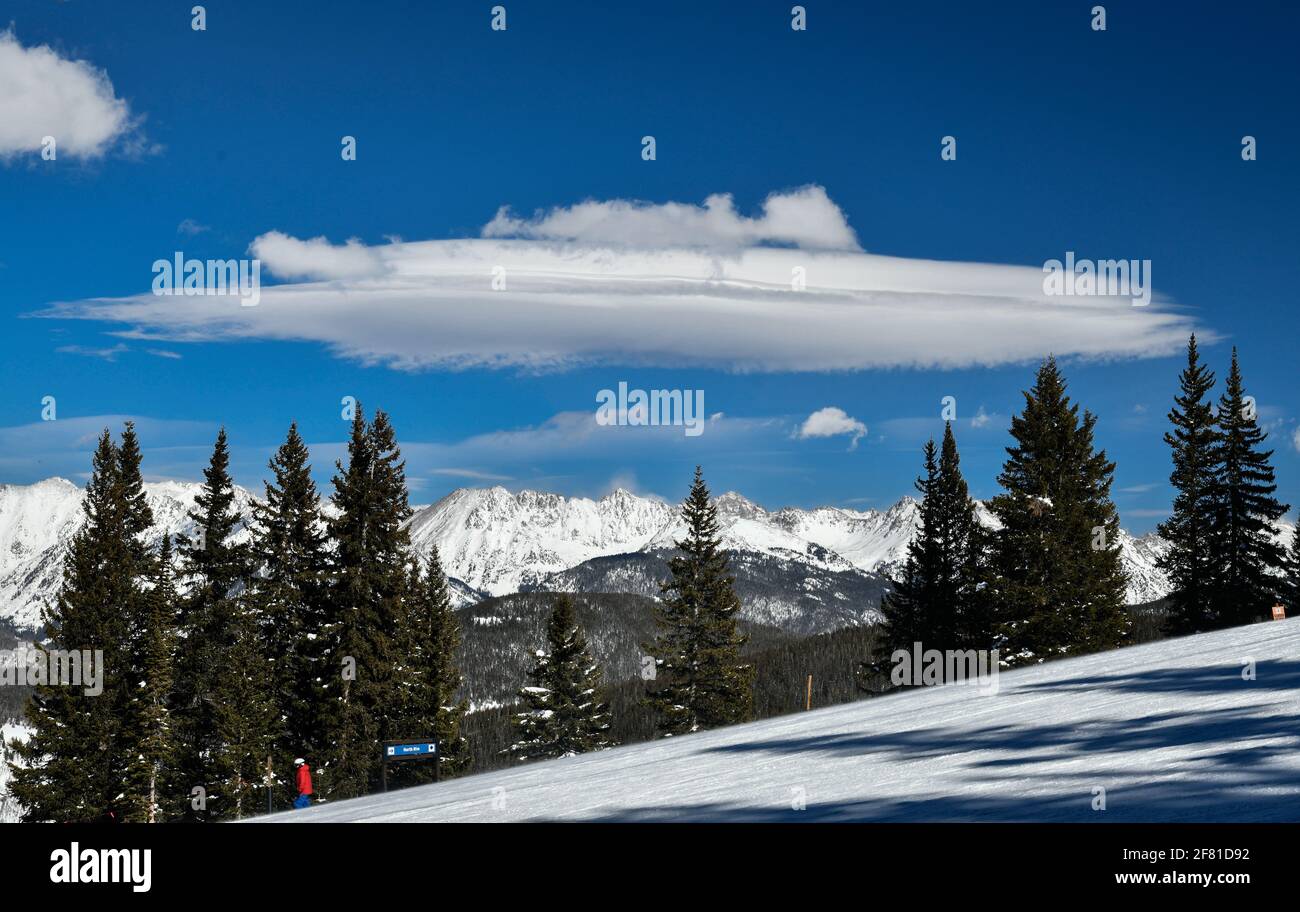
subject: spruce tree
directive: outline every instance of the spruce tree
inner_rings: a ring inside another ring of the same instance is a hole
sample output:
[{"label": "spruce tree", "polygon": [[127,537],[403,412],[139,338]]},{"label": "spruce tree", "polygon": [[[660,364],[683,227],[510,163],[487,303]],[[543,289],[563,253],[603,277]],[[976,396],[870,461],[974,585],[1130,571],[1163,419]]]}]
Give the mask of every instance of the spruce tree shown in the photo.
[{"label": "spruce tree", "polygon": [[98,440],[83,501],[85,522],[73,537],[65,563],[63,584],[56,603],[43,613],[47,643],[37,648],[46,660],[51,650],[102,652],[103,660],[95,670],[101,677],[102,691],[88,695],[85,688],[49,680],[35,687],[25,715],[33,733],[27,741],[11,744],[20,763],[11,766],[10,791],[23,808],[23,820],[68,822],[121,819],[124,811],[124,731],[131,671],[131,618],[137,604],[132,509],[126,501],[119,451],[106,428]]},{"label": "spruce tree", "polygon": [[271,689],[272,669],[261,650],[257,621],[245,598],[237,596],[229,600],[229,614],[222,627],[219,651],[221,666],[212,683],[214,702],[212,718],[217,747],[210,756],[207,777],[217,785],[218,799],[212,819],[239,819],[259,810],[265,784],[265,765],[272,748],[271,736],[275,715]]},{"label": "spruce tree", "polygon": [[658,730],[665,735],[681,734],[749,720],[752,711],[754,670],[740,659],[740,649],[745,641],[736,622],[741,603],[735,593],[727,555],[722,548],[716,511],[697,465],[692,488],[681,510],[687,529],[685,538],[675,543],[679,553],[668,561],[672,578],[660,585],[664,596],[654,609],[658,638],[645,648],[655,660],[656,675],[662,686],[650,694],[650,702],[658,710]]},{"label": "spruce tree", "polygon": [[1040,365],[1033,388],[1025,392],[1024,413],[1013,417],[1011,431],[1017,445],[1010,447],[999,482],[1006,492],[992,499],[991,508],[1003,524],[996,537],[996,585],[1003,664],[1010,666],[1113,648],[1124,642],[1129,624],[1125,607],[1126,580],[1120,562],[1117,513],[1110,498],[1114,464],[1094,448],[1095,416],[1069,401],[1066,384],[1053,358]]},{"label": "spruce tree", "polygon": [[1288,583],[1284,590],[1284,605],[1287,609],[1287,617],[1300,617],[1300,521],[1292,531],[1292,539],[1289,554]]},{"label": "spruce tree", "polygon": [[535,665],[527,672],[531,683],[520,690],[519,697],[527,708],[514,716],[519,737],[509,750],[520,761],[570,756],[611,747],[609,706],[602,699],[602,676],[599,666],[591,656],[585,636],[578,622],[573,600],[565,593],[556,597],[546,630],[547,650],[537,650]]},{"label": "spruce tree", "polygon": [[[234,483],[229,474],[229,451],[224,428],[218,434],[209,466],[204,470],[204,484],[189,515],[196,533],[179,537],[181,576],[187,581],[188,594],[180,603],[180,642],[177,655],[174,720],[177,739],[177,778],[173,793],[183,814],[194,821],[233,817],[241,795],[240,772],[249,769],[248,745],[258,740],[248,733],[262,717],[263,702],[245,699],[248,675],[266,677],[267,671],[258,658],[245,590],[253,573],[249,545],[232,541],[242,520],[235,507]],[[238,696],[245,701],[233,706],[223,702]],[[194,789],[201,789],[205,800],[197,801]],[[265,757],[264,740],[257,749]]]},{"label": "spruce tree", "polygon": [[[455,699],[462,680],[456,659],[461,641],[460,625],[452,605],[447,581],[436,546],[430,549],[426,568],[422,574],[417,563],[412,570],[410,602],[406,617],[404,660],[408,669],[405,687],[405,716],[406,738],[435,737],[439,745],[439,775],[444,778],[464,770],[469,760],[468,742],[460,733],[461,721],[468,710],[468,701]],[[431,775],[426,764],[407,764],[410,781],[422,781]]]},{"label": "spruce tree", "polygon": [[134,797],[133,805],[126,809],[126,820],[133,822],[161,823],[166,817],[165,796],[168,773],[175,761],[175,747],[170,707],[176,646],[175,624],[177,596],[173,580],[173,555],[170,535],[164,535],[155,570],[153,585],[147,594],[147,612],[144,626],[136,646],[136,684],[130,716],[136,750],[128,768],[128,794]]},{"label": "spruce tree", "polygon": [[900,649],[911,653],[916,642],[924,649],[991,649],[993,638],[991,607],[987,590],[988,574],[987,535],[977,519],[976,509],[961,471],[955,438],[949,422],[945,427],[941,452],[930,439],[923,449],[925,474],[914,483],[921,496],[918,527],[909,545],[900,576],[882,602],[881,634],[875,658],[859,671],[867,680],[888,678],[893,653]]},{"label": "spruce tree", "polygon": [[1209,629],[1215,625],[1213,595],[1217,555],[1211,536],[1211,524],[1216,486],[1216,451],[1219,445],[1219,434],[1212,403],[1207,397],[1215,383],[1214,373],[1200,363],[1196,340],[1193,334],[1188,343],[1187,364],[1180,376],[1180,392],[1167,416],[1174,428],[1163,437],[1172,450],[1173,468],[1170,480],[1177,492],[1170,518],[1158,526],[1159,533],[1170,545],[1169,550],[1158,558],[1157,566],[1167,574],[1171,585],[1169,596],[1169,625],[1172,632],[1185,633]]},{"label": "spruce tree", "polygon": [[[324,698],[321,683],[328,670],[322,667],[325,642],[328,554],[319,496],[311,474],[308,450],[294,423],[290,425],[286,438],[268,464],[273,479],[266,481],[264,501],[255,505],[254,560],[260,571],[253,581],[252,606],[271,670],[274,707],[272,734],[273,768],[288,773],[296,756],[321,759],[323,744],[321,709]],[[284,776],[285,788],[291,788],[291,775]]]},{"label": "spruce tree", "polygon": [[881,602],[882,621],[879,653],[868,673],[875,674],[888,674],[891,657],[895,651],[901,649],[911,652],[916,641],[933,648],[949,648],[939,646],[934,616],[941,573],[941,560],[936,517],[937,499],[935,495],[939,482],[937,449],[932,438],[924,446],[924,475],[914,482],[916,489],[921,495],[918,527],[908,546],[901,572]]},{"label": "spruce tree", "polygon": [[991,536],[978,519],[976,506],[960,468],[960,459],[951,425],[947,422],[941,449],[937,485],[933,495],[937,501],[934,517],[940,548],[941,585],[940,596],[949,607],[941,607],[938,616],[942,621],[940,642],[948,640],[958,649],[990,649],[994,638],[992,605],[989,597]]},{"label": "spruce tree", "polygon": [[407,670],[399,648],[405,628],[410,559],[406,520],[411,514],[400,452],[386,414],[377,411],[373,423],[368,426],[358,403],[349,443],[347,467],[338,462],[333,499],[338,514],[328,524],[336,546],[333,557],[325,683],[328,705],[326,749],[330,759],[322,791],[333,798],[364,795],[378,785],[381,741],[401,738],[401,682]]},{"label": "spruce tree", "polygon": [[[171,684],[170,669],[146,665],[151,639],[156,635],[167,641],[174,635],[174,593],[164,593],[165,605],[161,607],[162,614],[155,615],[159,607],[155,591],[163,579],[160,557],[151,552],[145,537],[153,525],[153,515],[143,486],[142,455],[133,422],[126,421],[117,450],[118,471],[117,482],[123,507],[122,526],[129,565],[125,569],[132,579],[131,594],[120,606],[127,629],[127,640],[123,647],[122,661],[130,663],[123,668],[117,700],[123,722],[115,748],[126,775],[120,800],[121,820],[156,819],[160,791],[159,777],[170,757],[158,755],[153,777],[133,776],[133,768],[144,756],[154,757],[159,747],[148,711],[143,708],[141,700],[159,700],[164,711]],[[156,672],[164,677],[159,683],[151,679]]]},{"label": "spruce tree", "polygon": [[1277,488],[1270,460],[1274,451],[1261,449],[1268,435],[1257,424],[1256,411],[1245,393],[1235,346],[1224,394],[1220,398],[1217,417],[1219,437],[1215,451],[1217,474],[1212,500],[1210,537],[1216,560],[1212,616],[1220,626],[1248,623],[1267,617],[1284,589],[1288,557],[1276,536],[1278,520],[1290,509],[1273,496]]}]

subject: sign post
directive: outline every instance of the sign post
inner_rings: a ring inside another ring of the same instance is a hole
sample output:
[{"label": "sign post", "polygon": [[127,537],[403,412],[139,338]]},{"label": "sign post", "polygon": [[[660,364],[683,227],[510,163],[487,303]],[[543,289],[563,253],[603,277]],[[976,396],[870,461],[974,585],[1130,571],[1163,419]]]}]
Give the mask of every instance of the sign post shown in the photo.
[{"label": "sign post", "polygon": [[424,740],[401,740],[385,741],[383,745],[384,752],[381,770],[382,791],[387,791],[387,769],[390,762],[409,760],[432,760],[434,764],[434,783],[439,781],[438,745],[436,739]]}]

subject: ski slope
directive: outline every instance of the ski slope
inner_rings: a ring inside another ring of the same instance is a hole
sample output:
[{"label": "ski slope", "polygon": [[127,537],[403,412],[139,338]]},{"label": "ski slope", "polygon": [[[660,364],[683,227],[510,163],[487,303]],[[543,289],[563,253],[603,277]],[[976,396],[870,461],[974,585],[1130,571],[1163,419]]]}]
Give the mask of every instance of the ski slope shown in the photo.
[{"label": "ski slope", "polygon": [[[1300,618],[1150,644],[1001,674],[996,695],[961,685],[917,690],[705,733],[635,745],[261,818],[268,822],[382,821],[387,822],[576,820],[603,821],[1300,821]],[[1095,788],[1105,788],[1105,810],[1093,810]],[[1243,680],[1244,661],[1254,660],[1255,681]]]}]

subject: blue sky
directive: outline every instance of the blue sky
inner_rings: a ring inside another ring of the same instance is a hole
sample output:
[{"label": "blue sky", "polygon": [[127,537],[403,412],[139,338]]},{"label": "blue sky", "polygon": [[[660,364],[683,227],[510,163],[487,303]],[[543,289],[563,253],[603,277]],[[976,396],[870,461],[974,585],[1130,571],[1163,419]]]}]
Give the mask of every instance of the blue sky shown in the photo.
[{"label": "blue sky", "polygon": [[[415,502],[431,502],[459,485],[494,483],[596,497],[615,486],[680,498],[698,461],[715,490],[736,489],[765,505],[885,507],[910,489],[925,437],[940,430],[941,398],[956,397],[963,463],[976,497],[993,495],[1011,415],[1040,355],[1061,351],[1074,397],[1099,415],[1098,441],[1118,463],[1115,500],[1129,529],[1149,530],[1169,506],[1167,450],[1160,439],[1182,357],[1168,341],[1194,326],[1221,376],[1234,343],[1270,434],[1284,502],[1300,502],[1296,344],[1297,71],[1289,45],[1300,17],[1289,3],[1109,3],[1106,32],[1091,30],[1087,3],[808,4],[808,30],[791,31],[789,4],[507,2],[507,30],[490,29],[490,3],[207,3],[207,30],[192,31],[188,4],[105,5],[7,1],[11,67],[36,66],[35,48],[103,72],[117,120],[99,146],[64,142],[56,161],[43,161],[19,127],[0,128],[0,379],[0,481],[26,483],[57,473],[82,481],[96,428],[129,415],[140,421],[150,477],[197,478],[219,424],[230,430],[238,481],[253,486],[290,420],[298,420],[325,481],[343,445],[342,396],[390,411],[408,457]],[[840,321],[834,301],[805,322],[783,297],[775,306],[827,346],[824,360],[745,298],[705,281],[624,300],[566,271],[544,289],[558,237],[570,253],[612,250],[615,271],[637,272],[625,248],[661,257],[675,244],[642,235],[663,209],[620,210],[611,200],[700,207],[715,193],[733,197],[697,224],[753,227],[751,240],[705,239],[701,262],[749,262],[789,272],[781,255],[809,251],[810,286],[827,273],[823,240],[785,237],[812,224],[851,229],[850,246],[828,244],[850,274],[884,257],[934,261],[947,283],[1001,288],[1001,276],[962,264],[1004,264],[1016,281],[1071,250],[1081,257],[1149,259],[1158,301],[1143,313],[1116,310],[1084,347],[1071,303],[1052,302],[1042,325],[1008,311],[965,341],[949,309],[969,305],[950,292],[927,318],[928,280],[879,301],[882,316]],[[148,296],[155,259],[245,257],[260,237],[266,297],[257,308],[197,316],[184,297],[104,306],[100,300]],[[639,388],[703,389],[711,422],[698,438],[674,428],[590,428],[597,391],[622,381]],[[455,284],[477,273],[460,247],[409,245],[469,238],[473,257],[519,256],[521,274],[500,311]],[[342,270],[350,238],[363,256],[454,273],[405,294]],[[865,436],[799,437],[804,420],[831,406],[867,427]],[[513,220],[503,248],[481,237],[502,206]],[[815,204],[786,217],[763,204],[804,192]],[[712,308],[695,345],[689,297],[698,291]],[[597,219],[563,235],[583,201],[601,202]],[[534,337],[548,358],[529,364],[518,347]],[[957,137],[957,161],[940,160],[942,136]],[[1258,161],[1242,161],[1241,137],[1257,137]],[[41,422],[42,397],[56,397],[58,421]],[[342,136],[357,137],[357,160],[341,160]],[[656,160],[642,160],[642,136],[656,137]],[[49,133],[39,111],[27,133]]]}]

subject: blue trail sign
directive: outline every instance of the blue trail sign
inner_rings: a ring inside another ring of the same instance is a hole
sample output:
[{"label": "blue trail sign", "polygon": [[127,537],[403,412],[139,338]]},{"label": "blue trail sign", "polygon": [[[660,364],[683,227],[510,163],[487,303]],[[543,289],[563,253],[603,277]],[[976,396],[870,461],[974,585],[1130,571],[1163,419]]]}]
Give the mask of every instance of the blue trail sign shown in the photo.
[{"label": "blue trail sign", "polygon": [[434,760],[434,782],[439,780],[438,746],[435,738],[426,740],[413,740],[385,741],[383,745],[383,755],[381,769],[382,789],[387,792],[387,769],[390,762],[406,760]]},{"label": "blue trail sign", "polygon": [[387,743],[386,748],[386,756],[389,760],[428,756],[436,754],[436,742],[399,742],[397,743]]}]

